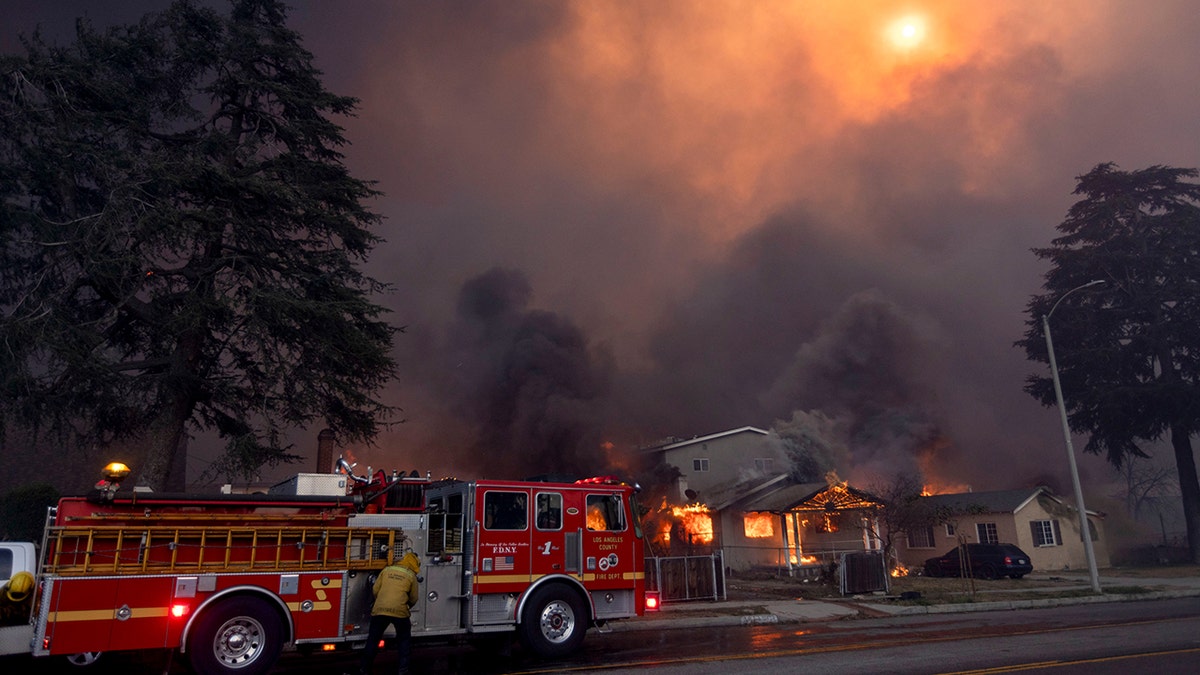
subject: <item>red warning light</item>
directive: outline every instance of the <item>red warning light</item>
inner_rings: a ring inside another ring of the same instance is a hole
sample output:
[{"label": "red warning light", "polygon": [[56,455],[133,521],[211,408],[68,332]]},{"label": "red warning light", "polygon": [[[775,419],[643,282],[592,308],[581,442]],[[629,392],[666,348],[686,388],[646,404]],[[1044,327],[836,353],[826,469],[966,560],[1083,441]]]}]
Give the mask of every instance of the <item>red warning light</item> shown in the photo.
[{"label": "red warning light", "polygon": [[645,609],[648,611],[658,611],[660,608],[660,597],[658,592],[647,592],[645,599]]}]

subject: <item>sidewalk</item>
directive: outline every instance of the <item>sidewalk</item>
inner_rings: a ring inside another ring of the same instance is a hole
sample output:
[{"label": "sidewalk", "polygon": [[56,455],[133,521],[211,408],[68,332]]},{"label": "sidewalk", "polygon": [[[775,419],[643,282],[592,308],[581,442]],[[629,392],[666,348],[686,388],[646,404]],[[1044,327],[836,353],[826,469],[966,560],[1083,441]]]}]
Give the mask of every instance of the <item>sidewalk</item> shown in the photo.
[{"label": "sidewalk", "polygon": [[[1027,608],[1187,597],[1200,597],[1200,577],[1160,578],[1100,576],[1101,589],[1115,589],[1098,595],[988,601],[986,587],[978,592],[974,601],[932,605],[900,603],[885,596],[865,595],[823,600],[793,599],[768,599],[713,602],[701,601],[665,603],[662,610],[633,619],[613,623],[609,628],[618,632],[704,627],[827,621],[909,615],[990,611]],[[1063,575],[1031,575],[1028,579],[1033,583],[1025,592],[1061,593],[1065,591],[1090,591],[1091,585],[1085,576]],[[1080,579],[1079,585],[1040,587],[1036,585],[1039,580],[1061,582],[1064,577]],[[1132,593],[1119,591],[1136,586],[1146,590]]]}]

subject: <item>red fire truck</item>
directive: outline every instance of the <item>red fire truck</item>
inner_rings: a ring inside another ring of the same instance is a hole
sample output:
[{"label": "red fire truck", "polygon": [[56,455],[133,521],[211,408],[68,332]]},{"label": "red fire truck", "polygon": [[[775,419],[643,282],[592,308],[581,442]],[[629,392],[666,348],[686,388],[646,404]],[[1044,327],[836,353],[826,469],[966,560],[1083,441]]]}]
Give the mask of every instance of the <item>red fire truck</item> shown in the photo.
[{"label": "red fire truck", "polygon": [[375,573],[410,550],[422,557],[421,595],[412,615],[414,639],[511,638],[514,631],[526,647],[541,655],[562,655],[578,647],[588,627],[645,613],[643,543],[633,487],[610,477],[568,482],[430,480],[377,473],[370,477],[354,476],[341,460],[342,475],[303,474],[264,495],[165,495],[117,490],[118,468],[90,496],[62,498],[48,520],[35,581],[18,624],[0,627],[0,653],[30,652],[35,656],[63,655],[77,663],[89,663],[108,650],[178,649],[200,675],[266,673],[284,648],[332,650],[361,647],[366,637]]}]

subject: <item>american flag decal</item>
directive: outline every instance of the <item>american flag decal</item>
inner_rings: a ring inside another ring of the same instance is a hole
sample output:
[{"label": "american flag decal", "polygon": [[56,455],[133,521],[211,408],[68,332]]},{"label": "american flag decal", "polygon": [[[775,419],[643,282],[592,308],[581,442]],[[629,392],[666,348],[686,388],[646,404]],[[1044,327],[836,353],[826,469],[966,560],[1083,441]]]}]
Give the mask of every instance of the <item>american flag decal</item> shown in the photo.
[{"label": "american flag decal", "polygon": [[506,556],[504,557],[497,557],[495,560],[495,571],[512,571],[514,568],[514,556]]}]

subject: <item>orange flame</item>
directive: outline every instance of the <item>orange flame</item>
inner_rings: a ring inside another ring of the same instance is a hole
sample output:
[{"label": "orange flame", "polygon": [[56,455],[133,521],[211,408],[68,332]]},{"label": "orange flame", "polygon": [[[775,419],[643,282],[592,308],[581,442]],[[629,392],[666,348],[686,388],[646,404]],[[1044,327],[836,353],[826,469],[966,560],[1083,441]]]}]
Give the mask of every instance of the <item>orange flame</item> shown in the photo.
[{"label": "orange flame", "polygon": [[971,492],[971,486],[966,484],[955,484],[929,483],[922,486],[921,496],[930,496],[944,494],[958,494]]},{"label": "orange flame", "polygon": [[774,517],[768,513],[747,513],[744,517],[744,529],[746,538],[769,538],[774,536]]},{"label": "orange flame", "polygon": [[713,540],[713,526],[711,513],[707,507],[701,504],[695,504],[682,507],[672,507],[672,513],[681,523],[691,538],[691,543],[702,544],[710,544]]}]

